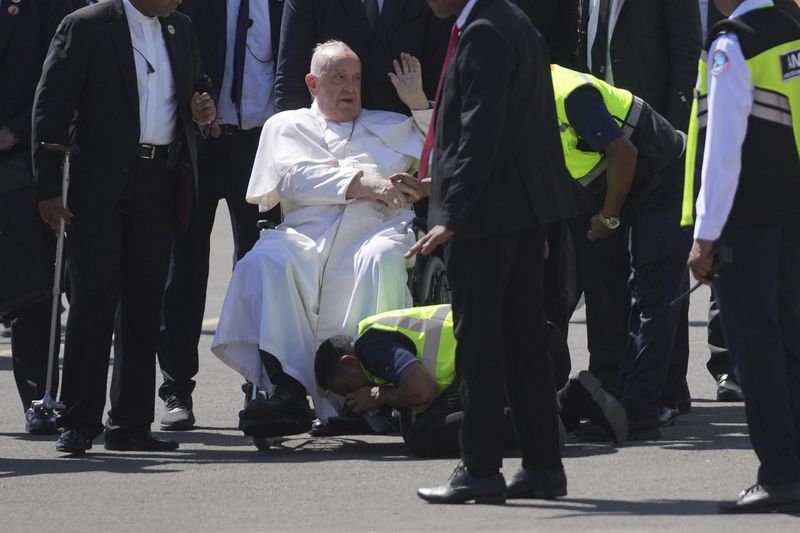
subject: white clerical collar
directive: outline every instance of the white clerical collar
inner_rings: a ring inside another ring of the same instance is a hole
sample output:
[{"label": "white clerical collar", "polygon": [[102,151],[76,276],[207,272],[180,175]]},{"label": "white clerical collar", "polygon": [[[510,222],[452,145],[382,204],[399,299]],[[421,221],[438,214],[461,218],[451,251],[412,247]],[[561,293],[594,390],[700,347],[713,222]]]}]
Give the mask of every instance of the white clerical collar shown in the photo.
[{"label": "white clerical collar", "polygon": [[470,14],[478,0],[469,0],[465,6],[463,7],[461,12],[456,20],[456,26],[461,30],[464,26]]},{"label": "white clerical collar", "polygon": [[773,2],[770,0],[745,0],[731,13],[730,18],[736,17],[753,10],[759,8],[767,6],[774,6]]},{"label": "white clerical collar", "polygon": [[149,17],[140,12],[136,7],[131,4],[129,0],[123,0],[123,4],[126,16],[131,20],[143,25],[150,24],[157,22],[157,16]]}]

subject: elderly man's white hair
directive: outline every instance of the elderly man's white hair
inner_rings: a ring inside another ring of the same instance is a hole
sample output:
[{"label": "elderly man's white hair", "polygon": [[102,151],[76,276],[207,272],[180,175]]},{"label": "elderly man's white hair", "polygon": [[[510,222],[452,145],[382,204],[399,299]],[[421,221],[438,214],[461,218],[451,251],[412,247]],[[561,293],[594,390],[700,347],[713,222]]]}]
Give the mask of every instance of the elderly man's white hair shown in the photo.
[{"label": "elderly man's white hair", "polygon": [[348,45],[341,41],[337,40],[329,40],[323,43],[317,44],[312,53],[310,69],[310,73],[316,77],[320,76],[327,65],[330,61],[338,52],[345,51],[352,53],[357,56]]}]

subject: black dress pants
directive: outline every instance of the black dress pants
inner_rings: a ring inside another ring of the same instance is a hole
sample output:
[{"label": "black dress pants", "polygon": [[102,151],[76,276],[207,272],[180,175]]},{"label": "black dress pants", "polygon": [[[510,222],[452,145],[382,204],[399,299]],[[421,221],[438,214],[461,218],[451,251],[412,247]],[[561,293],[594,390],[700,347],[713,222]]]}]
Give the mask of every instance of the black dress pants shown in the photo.
[{"label": "black dress pants", "polygon": [[456,350],[456,372],[462,379],[460,390],[464,411],[459,440],[462,458],[469,470],[489,475],[501,467],[504,442],[502,432],[504,405],[509,406],[518,442],[522,450],[523,467],[536,470],[561,466],[558,432],[558,410],[551,366],[547,355],[542,300],[543,245],[546,227],[534,230],[474,239],[456,239],[446,244],[444,256],[451,287],[455,337],[458,343]]},{"label": "black dress pants", "polygon": [[[198,373],[198,345],[202,329],[209,270],[210,239],[219,200],[225,199],[230,215],[234,246],[234,264],[250,250],[258,238],[257,222],[259,218],[258,207],[245,201],[246,192],[258,144],[261,128],[255,128],[236,135],[226,135],[209,139],[200,155],[199,166],[199,203],[192,211],[187,229],[175,235],[170,268],[164,295],[161,330],[158,348],[158,360],[163,376],[163,383],[158,391],[162,400],[173,394],[189,396],[195,388],[194,376]],[[268,214],[272,222],[279,222],[280,212],[275,209]]]},{"label": "black dress pants", "polygon": [[67,406],[59,422],[66,428],[80,428],[90,437],[98,435],[104,427],[102,422],[111,344],[116,311],[119,315],[110,398],[111,408],[106,426],[107,433],[148,430],[153,420],[155,389],[155,358],[160,320],[161,301],[168,268],[173,232],[175,206],[172,187],[163,159],[148,160],[136,158],[132,161],[123,196],[108,217],[93,221],[77,212],[67,234],[67,257],[71,288],[69,317],[67,321],[61,399]]},{"label": "black dress pants", "polygon": [[707,369],[714,379],[718,380],[722,374],[727,374],[735,378],[731,358],[725,340],[721,314],[718,302],[713,290],[709,302],[707,333],[707,340],[710,354],[706,365]]},{"label": "black dress pants", "polygon": [[[31,186],[0,194],[0,237],[4,237],[25,245],[25,256],[28,261],[6,266],[13,272],[8,279],[1,279],[1,283],[14,283],[24,278],[26,288],[33,278],[52,286],[54,271],[56,240],[53,230],[41,221],[34,196],[33,187]],[[48,297],[17,310],[11,316],[11,341],[13,373],[23,409],[31,407],[32,401],[41,399],[46,391],[47,367],[49,350],[52,297]],[[53,382],[51,392],[55,398],[59,380],[57,351],[60,346],[60,323],[59,319],[54,340],[56,355],[53,366]],[[14,259],[10,257],[2,257],[1,261]],[[0,247],[0,256],[6,251]],[[15,267],[26,271],[13,271]],[[25,276],[27,272],[32,278]]]},{"label": "black dress pants", "polygon": [[760,461],[758,483],[776,485],[800,482],[800,275],[800,226],[795,215],[793,222],[749,227],[725,227],[718,242],[732,249],[732,264],[719,272],[714,287],[722,313],[725,337],[745,399],[745,409],[751,442]]}]

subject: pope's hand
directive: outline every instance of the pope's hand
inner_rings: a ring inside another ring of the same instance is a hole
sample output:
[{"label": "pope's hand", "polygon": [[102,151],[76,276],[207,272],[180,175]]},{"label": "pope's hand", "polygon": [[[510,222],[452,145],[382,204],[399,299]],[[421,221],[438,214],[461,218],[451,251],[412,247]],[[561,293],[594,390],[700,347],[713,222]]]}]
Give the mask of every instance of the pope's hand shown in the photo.
[{"label": "pope's hand", "polygon": [[422,82],[422,74],[420,61],[415,57],[405,52],[401,53],[400,60],[393,60],[395,73],[390,72],[388,75],[397,92],[399,98],[412,110],[424,110],[430,107],[427,97],[424,92]]},{"label": "pope's hand", "polygon": [[378,202],[390,208],[404,208],[407,204],[406,199],[402,191],[396,187],[391,180],[387,179],[375,178],[367,177],[360,173],[351,181],[346,193],[346,198],[351,199],[368,198]]}]

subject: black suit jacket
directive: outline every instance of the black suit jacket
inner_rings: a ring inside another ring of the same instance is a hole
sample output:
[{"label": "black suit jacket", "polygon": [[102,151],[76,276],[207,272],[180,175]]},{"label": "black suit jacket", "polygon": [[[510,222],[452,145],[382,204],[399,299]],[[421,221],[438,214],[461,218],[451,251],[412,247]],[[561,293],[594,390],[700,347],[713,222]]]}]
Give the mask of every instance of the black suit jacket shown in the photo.
[{"label": "black suit jacket", "polygon": [[538,31],[542,34],[547,44],[550,55],[550,62],[571,68],[576,65],[577,59],[576,55],[578,35],[578,0],[512,0],[529,18]]},{"label": "black suit jacket", "polygon": [[[697,66],[700,54],[702,38],[698,0],[618,0],[622,6],[611,40],[610,51],[615,85],[628,90],[645,100],[659,113],[669,120],[676,129],[687,131],[692,96],[697,76]],[[581,0],[583,4],[581,28],[581,40],[578,48],[581,70],[588,71],[586,40],[589,14],[589,0]],[[596,65],[591,73],[603,78]]]},{"label": "black suit jacket", "polygon": [[570,217],[580,212],[582,195],[566,170],[560,142],[547,52],[542,37],[535,31],[523,12],[504,0],[478,0],[461,34],[455,55],[448,67],[436,119],[429,225],[439,224],[455,231],[455,238],[470,238],[512,233]]},{"label": "black suit jacket", "polygon": [[312,51],[315,45],[331,39],[342,40],[356,52],[362,63],[362,103],[366,109],[383,109],[409,114],[408,108],[399,99],[386,73],[393,72],[392,60],[399,58],[401,52],[407,52],[419,58],[422,64],[424,88],[430,100],[434,98],[452,20],[440,20],[434,16],[424,0],[386,0],[380,17],[378,29],[373,35],[370,29],[361,0],[285,0],[276,84],[276,107],[278,111],[310,107],[311,98],[303,77],[309,72]]},{"label": "black suit jacket", "polygon": [[[22,0],[17,4],[4,3],[0,13],[0,126],[7,126],[18,139],[18,145],[11,151],[29,150],[31,130],[31,110],[36,88],[50,41],[63,17],[73,10],[69,0]],[[11,15],[5,5],[16,5],[19,10],[18,15]]]},{"label": "black suit jacket", "polygon": [[[72,169],[69,203],[76,218],[101,217],[112,212],[122,195],[139,140],[140,132],[137,81],[130,33],[121,0],[111,0],[79,10],[65,18],[52,41],[37,90],[33,114],[34,169],[37,180],[37,199],[59,197],[61,190],[60,156],[39,148],[41,142],[68,144],[70,140],[70,126],[76,113],[75,139],[80,151]],[[197,137],[190,107],[193,92],[211,90],[203,65],[194,29],[189,18],[179,12],[159,20],[173,72],[178,103],[178,121],[175,138],[183,141],[184,161],[192,166],[196,183]]]},{"label": "black suit jacket", "polygon": [[[216,95],[220,94],[226,56],[228,23],[227,16],[227,0],[185,0],[179,9],[192,19],[199,39],[201,53],[206,71],[213,83]],[[279,47],[282,15],[284,0],[268,0],[269,8],[271,39],[274,63],[272,67],[276,68]]]}]

